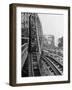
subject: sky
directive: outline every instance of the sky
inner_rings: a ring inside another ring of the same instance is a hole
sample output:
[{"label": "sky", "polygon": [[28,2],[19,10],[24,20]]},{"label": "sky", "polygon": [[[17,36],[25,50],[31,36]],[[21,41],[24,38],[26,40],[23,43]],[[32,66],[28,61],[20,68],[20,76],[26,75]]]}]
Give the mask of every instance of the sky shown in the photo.
[{"label": "sky", "polygon": [[64,28],[64,15],[62,13],[61,15],[57,14],[38,14],[38,15],[40,19],[40,21],[42,25],[43,34],[46,35],[54,35],[55,37],[55,44],[57,47],[57,42],[58,38],[59,38],[63,36]]}]

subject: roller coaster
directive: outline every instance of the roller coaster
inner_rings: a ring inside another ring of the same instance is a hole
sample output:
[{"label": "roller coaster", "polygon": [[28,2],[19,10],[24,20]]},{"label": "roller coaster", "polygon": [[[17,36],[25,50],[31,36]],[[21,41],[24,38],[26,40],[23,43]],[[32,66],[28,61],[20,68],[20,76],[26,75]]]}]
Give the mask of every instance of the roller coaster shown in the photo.
[{"label": "roller coaster", "polygon": [[[40,24],[41,25],[39,18],[37,14],[30,14],[32,13],[28,14],[28,20],[29,24],[28,22],[29,27],[27,33],[28,31],[28,35],[27,36],[23,36],[22,34],[22,45],[21,49],[22,55],[21,53],[22,65],[21,76],[24,77],[40,76],[47,76],[58,75],[62,75],[63,73],[63,62],[59,62],[64,60],[62,60],[63,58],[64,57],[57,54],[50,50],[50,53],[48,50],[44,50],[40,49],[42,48],[42,37],[39,37],[42,36],[42,32],[41,28]],[[41,32],[41,35],[40,34]]]}]

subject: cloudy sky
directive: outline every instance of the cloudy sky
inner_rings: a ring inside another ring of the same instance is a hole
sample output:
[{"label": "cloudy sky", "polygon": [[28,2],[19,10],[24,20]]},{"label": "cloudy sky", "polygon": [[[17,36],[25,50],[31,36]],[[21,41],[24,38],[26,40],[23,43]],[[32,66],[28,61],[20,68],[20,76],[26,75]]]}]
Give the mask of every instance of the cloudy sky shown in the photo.
[{"label": "cloudy sky", "polygon": [[54,35],[55,37],[55,44],[57,47],[57,42],[58,38],[62,37],[63,36],[64,28],[64,15],[54,14],[38,14],[39,17],[42,25],[43,34],[46,35]]}]

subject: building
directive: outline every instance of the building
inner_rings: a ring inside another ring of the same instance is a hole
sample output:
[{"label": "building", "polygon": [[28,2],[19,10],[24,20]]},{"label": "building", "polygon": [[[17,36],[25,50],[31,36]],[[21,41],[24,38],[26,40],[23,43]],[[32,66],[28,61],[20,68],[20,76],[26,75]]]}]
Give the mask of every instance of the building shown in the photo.
[{"label": "building", "polygon": [[44,50],[51,49],[55,49],[55,40],[53,35],[45,35],[44,37],[43,35],[43,39],[42,43],[43,41],[43,45],[42,49]]},{"label": "building", "polygon": [[55,48],[55,40],[53,35],[48,35],[48,40],[47,38],[48,42],[48,48],[52,48],[51,49]]}]

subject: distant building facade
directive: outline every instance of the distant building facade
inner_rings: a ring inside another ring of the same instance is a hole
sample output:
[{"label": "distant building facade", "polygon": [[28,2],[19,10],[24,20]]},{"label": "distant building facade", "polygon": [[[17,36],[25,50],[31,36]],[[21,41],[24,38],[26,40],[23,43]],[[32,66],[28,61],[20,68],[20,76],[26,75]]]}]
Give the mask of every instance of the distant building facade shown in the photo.
[{"label": "distant building facade", "polygon": [[55,48],[55,40],[53,35],[48,35],[48,40],[47,38],[48,42],[48,47],[51,48]]}]

